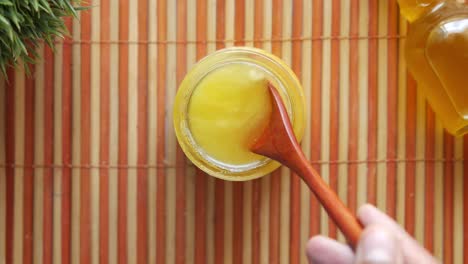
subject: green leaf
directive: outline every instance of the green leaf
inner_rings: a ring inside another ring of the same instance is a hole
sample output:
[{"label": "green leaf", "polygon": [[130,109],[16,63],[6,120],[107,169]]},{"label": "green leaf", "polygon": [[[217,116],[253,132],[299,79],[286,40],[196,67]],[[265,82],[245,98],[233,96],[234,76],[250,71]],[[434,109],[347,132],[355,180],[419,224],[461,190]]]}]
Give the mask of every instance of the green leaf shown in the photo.
[{"label": "green leaf", "polygon": [[40,0],[39,5],[39,9],[40,9],[44,11],[49,14],[53,14],[53,13],[47,0]]},{"label": "green leaf", "polygon": [[0,14],[0,29],[6,31],[10,39],[13,39],[13,33],[14,33],[10,23],[4,16]]},{"label": "green leaf", "polygon": [[65,1],[63,2],[67,5],[68,11],[70,11],[72,15],[76,18],[78,18],[78,15],[76,11],[79,9],[74,8],[71,2],[69,1]]},{"label": "green leaf", "polygon": [[39,10],[39,1],[37,0],[33,0],[32,3],[32,5],[35,11],[38,12]]},{"label": "green leaf", "polygon": [[3,6],[13,6],[13,3],[11,1],[7,0],[0,0],[0,5]]},{"label": "green leaf", "polygon": [[54,40],[68,33],[67,29],[64,24],[63,17],[68,16],[73,16],[78,19],[78,11],[89,8],[83,8],[78,4],[82,1],[70,0],[0,0],[0,74],[4,74],[6,68],[24,66],[27,71],[28,65],[36,62],[40,55],[36,51],[37,47],[39,43],[45,43],[54,49]]},{"label": "green leaf", "polygon": [[11,12],[13,13],[10,14],[11,18],[12,22],[13,22],[18,30],[21,28],[20,25],[20,24],[22,21],[23,20],[21,15],[16,13]]}]

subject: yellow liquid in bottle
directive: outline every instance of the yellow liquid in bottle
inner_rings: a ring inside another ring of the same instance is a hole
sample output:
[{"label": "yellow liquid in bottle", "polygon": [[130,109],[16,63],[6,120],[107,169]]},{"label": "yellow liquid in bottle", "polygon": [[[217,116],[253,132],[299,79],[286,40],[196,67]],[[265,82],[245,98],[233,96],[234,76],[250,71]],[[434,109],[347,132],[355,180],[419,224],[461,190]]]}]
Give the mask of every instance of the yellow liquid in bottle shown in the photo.
[{"label": "yellow liquid in bottle", "polygon": [[423,90],[430,104],[449,132],[456,135],[462,135],[468,133],[468,32],[468,8],[454,1],[432,0],[399,0],[401,12],[410,22],[406,45],[406,55],[409,69],[418,83],[419,89]]},{"label": "yellow liquid in bottle", "polygon": [[271,112],[270,94],[267,88],[267,80],[262,71],[253,65],[242,63],[232,63],[223,66],[211,72],[203,78],[194,90],[189,103],[188,110],[189,129],[197,145],[211,158],[219,162],[231,165],[245,165],[265,158],[251,152],[248,147],[261,135],[268,124]]}]

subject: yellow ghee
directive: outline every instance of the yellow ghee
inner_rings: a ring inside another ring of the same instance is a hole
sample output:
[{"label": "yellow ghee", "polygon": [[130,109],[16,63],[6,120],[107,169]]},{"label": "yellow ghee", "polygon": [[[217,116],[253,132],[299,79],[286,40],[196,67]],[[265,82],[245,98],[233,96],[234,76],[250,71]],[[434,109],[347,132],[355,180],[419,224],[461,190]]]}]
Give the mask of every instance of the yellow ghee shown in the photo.
[{"label": "yellow ghee", "polygon": [[260,69],[254,65],[245,63],[232,63],[214,70],[202,79],[193,92],[188,107],[188,120],[189,128],[196,143],[207,155],[219,162],[234,165],[241,165],[254,162],[265,158],[251,152],[248,147],[260,136],[268,124],[271,111],[271,102],[266,77]]}]

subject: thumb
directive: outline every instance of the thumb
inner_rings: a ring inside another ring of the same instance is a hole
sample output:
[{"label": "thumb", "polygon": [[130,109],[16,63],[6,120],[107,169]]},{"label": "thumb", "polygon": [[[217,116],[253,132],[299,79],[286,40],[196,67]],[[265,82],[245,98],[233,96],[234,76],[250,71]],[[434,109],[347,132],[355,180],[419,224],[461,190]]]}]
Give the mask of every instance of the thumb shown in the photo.
[{"label": "thumb", "polygon": [[399,264],[403,263],[403,254],[397,239],[396,235],[389,232],[380,226],[374,225],[366,228],[362,235],[357,247],[356,258],[356,264]]}]

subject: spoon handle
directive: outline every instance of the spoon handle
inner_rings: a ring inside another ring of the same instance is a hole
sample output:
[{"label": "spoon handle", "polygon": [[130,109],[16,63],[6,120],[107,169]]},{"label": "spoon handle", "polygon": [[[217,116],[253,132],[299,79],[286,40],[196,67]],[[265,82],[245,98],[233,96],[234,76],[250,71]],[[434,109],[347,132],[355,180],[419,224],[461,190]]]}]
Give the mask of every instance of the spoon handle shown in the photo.
[{"label": "spoon handle", "polygon": [[328,214],[347,239],[352,248],[355,248],[362,232],[362,226],[352,212],[343,203],[337,195],[327,184],[318,173],[311,165],[303,155],[302,150],[296,155],[291,155],[290,157],[296,157],[294,162],[287,162],[287,165],[301,177],[315,195],[327,212]]},{"label": "spoon handle", "polygon": [[250,148],[252,152],[271,158],[285,165],[294,171],[303,179],[324,207],[330,216],[348,240],[353,249],[356,246],[362,232],[362,227],[354,215],[341,201],[333,190],[325,183],[317,172],[313,168],[305,157],[296,138],[286,109],[278,92],[271,83],[268,86],[272,96],[272,111],[270,119],[270,123],[261,136]]}]

